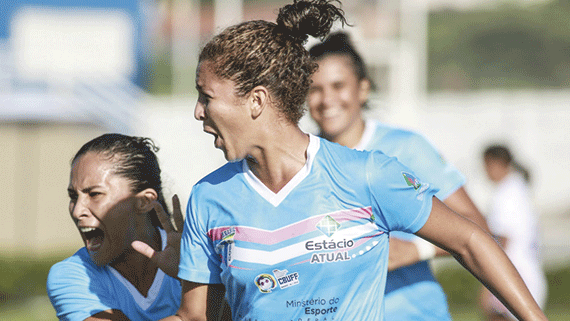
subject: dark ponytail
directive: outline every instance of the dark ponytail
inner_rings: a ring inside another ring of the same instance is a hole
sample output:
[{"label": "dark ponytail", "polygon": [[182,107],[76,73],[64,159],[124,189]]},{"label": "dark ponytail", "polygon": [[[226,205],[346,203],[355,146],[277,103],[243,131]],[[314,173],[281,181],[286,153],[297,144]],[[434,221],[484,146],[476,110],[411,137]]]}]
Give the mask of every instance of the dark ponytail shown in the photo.
[{"label": "dark ponytail", "polygon": [[510,165],[514,169],[520,173],[528,184],[532,183],[531,182],[530,172],[522,165],[516,161],[515,161],[513,156],[508,147],[501,145],[491,145],[485,149],[483,155],[485,159],[491,159],[498,160],[502,162],[506,165]]},{"label": "dark ponytail", "polygon": [[[94,152],[112,161],[114,174],[121,176],[129,181],[132,191],[137,193],[147,188],[153,188],[157,193],[158,197],[157,201],[161,204],[165,211],[169,212],[163,195],[162,188],[161,171],[156,154],[159,149],[150,138],[143,137],[129,136],[116,133],[110,133],[99,136],[84,144],[76,154],[72,160],[72,164],[79,158],[89,152]],[[162,226],[153,208],[150,214],[151,221],[154,226],[158,227]]]}]

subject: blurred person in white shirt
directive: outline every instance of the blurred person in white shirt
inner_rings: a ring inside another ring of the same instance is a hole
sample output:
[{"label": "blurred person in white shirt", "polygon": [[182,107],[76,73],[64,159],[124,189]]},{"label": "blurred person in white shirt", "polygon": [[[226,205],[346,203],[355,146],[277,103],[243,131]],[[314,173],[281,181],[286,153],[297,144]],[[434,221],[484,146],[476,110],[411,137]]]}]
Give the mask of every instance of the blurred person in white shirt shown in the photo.
[{"label": "blurred person in white shirt", "polygon": [[[516,268],[539,305],[544,308],[547,298],[547,285],[539,253],[539,233],[538,218],[532,207],[528,184],[530,180],[529,172],[514,160],[510,151],[505,145],[491,145],[485,149],[483,156],[486,172],[489,179],[497,185],[491,200],[489,214],[487,218],[488,226]],[[517,319],[484,287],[481,294],[481,305],[487,320],[496,321]]]}]

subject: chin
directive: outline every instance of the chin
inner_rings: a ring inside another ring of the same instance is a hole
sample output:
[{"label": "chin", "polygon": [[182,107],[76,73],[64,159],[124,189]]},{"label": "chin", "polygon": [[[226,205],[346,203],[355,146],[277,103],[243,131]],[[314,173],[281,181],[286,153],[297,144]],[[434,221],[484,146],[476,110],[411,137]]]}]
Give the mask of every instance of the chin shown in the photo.
[{"label": "chin", "polygon": [[89,252],[90,257],[94,264],[100,267],[107,265],[110,263],[109,260],[106,259],[97,254],[92,254],[94,253]]},{"label": "chin", "polygon": [[244,157],[230,157],[226,155],[225,154],[225,159],[229,162],[238,162],[244,159]]},{"label": "chin", "polygon": [[220,149],[222,150],[224,154],[224,158],[229,162],[235,162],[240,161],[245,158],[245,156],[241,156],[236,154],[237,153],[232,153],[227,150],[224,148]]}]

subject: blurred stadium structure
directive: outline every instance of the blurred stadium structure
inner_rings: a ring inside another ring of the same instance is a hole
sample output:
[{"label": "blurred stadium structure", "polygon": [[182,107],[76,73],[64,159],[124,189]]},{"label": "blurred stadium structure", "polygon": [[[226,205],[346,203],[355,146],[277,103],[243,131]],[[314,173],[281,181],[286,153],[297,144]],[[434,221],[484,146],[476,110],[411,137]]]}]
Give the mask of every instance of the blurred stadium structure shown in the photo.
[{"label": "blurred stadium structure", "polygon": [[[99,1],[91,0],[21,0],[4,3],[0,12],[0,149],[0,185],[9,202],[0,215],[0,249],[5,254],[24,252],[40,256],[72,252],[82,244],[67,213],[67,189],[69,162],[74,153],[84,142],[101,133],[111,131],[152,137],[161,148],[159,155],[163,169],[167,197],[176,192],[185,200],[193,184],[205,174],[223,163],[222,153],[214,149],[211,137],[201,132],[201,124],[193,119],[195,63],[200,44],[222,27],[247,19],[275,20],[275,9],[290,1],[192,0],[153,1],[149,0]],[[353,27],[347,28],[372,71],[380,91],[372,98],[370,116],[422,132],[441,149],[442,154],[467,176],[469,192],[484,212],[490,189],[479,160],[482,149],[488,142],[507,141],[530,168],[536,180],[533,186],[536,206],[543,219],[543,252],[549,265],[569,263],[570,200],[565,182],[570,180],[568,133],[570,91],[490,91],[428,94],[426,88],[428,11],[445,7],[466,8],[497,5],[504,1],[466,0],[386,0],[345,0],[343,6]],[[172,96],[151,96],[140,89],[149,81],[148,58],[159,47],[168,47],[172,64]],[[312,123],[306,116],[301,125],[308,131],[315,131]]]}]

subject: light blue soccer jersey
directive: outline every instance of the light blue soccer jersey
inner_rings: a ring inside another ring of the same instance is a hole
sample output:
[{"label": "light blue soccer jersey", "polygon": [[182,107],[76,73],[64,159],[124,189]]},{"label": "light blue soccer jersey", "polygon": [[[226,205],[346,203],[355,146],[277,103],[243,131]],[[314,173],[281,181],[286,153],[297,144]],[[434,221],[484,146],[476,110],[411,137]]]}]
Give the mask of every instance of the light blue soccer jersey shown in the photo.
[{"label": "light blue soccer jersey", "polygon": [[190,198],[181,246],[180,278],[193,282],[209,284],[223,283],[234,320],[280,321],[349,320],[384,320],[382,309],[388,257],[388,233],[393,230],[401,230],[412,233],[420,229],[427,220],[431,211],[432,197],[437,191],[430,184],[418,180],[408,168],[380,152],[360,152],[327,141],[311,135],[306,164],[278,193],[274,193],[261,183],[249,169],[245,161],[229,163],[207,176],[195,185]]},{"label": "light blue soccer jersey", "polygon": [[[465,177],[453,166],[444,160],[434,146],[422,136],[414,132],[393,127],[368,119],[361,142],[354,149],[365,150],[380,150],[390,156],[394,156],[401,162],[412,169],[421,179],[429,182],[437,187],[439,191],[436,195],[439,199],[443,200],[453,193],[465,183]],[[386,289],[385,306],[386,320],[431,320],[436,321],[451,320],[447,306],[446,297],[441,287],[434,277],[427,261],[423,261],[414,265],[400,268],[388,273]],[[399,232],[392,232],[391,236],[408,240],[418,237],[411,234]]]},{"label": "light blue soccer jersey", "polygon": [[[82,248],[72,256],[54,265],[50,270],[47,281],[47,293],[59,319],[64,320],[81,321],[99,312],[114,309],[122,311],[131,320],[157,320],[175,314],[179,307],[181,294],[181,285],[180,281],[165,274],[159,269],[146,297],[142,296],[131,283],[130,283],[112,267],[106,266],[99,267],[94,264],[85,248]],[[161,229],[163,248],[166,244],[166,233]]]}]

